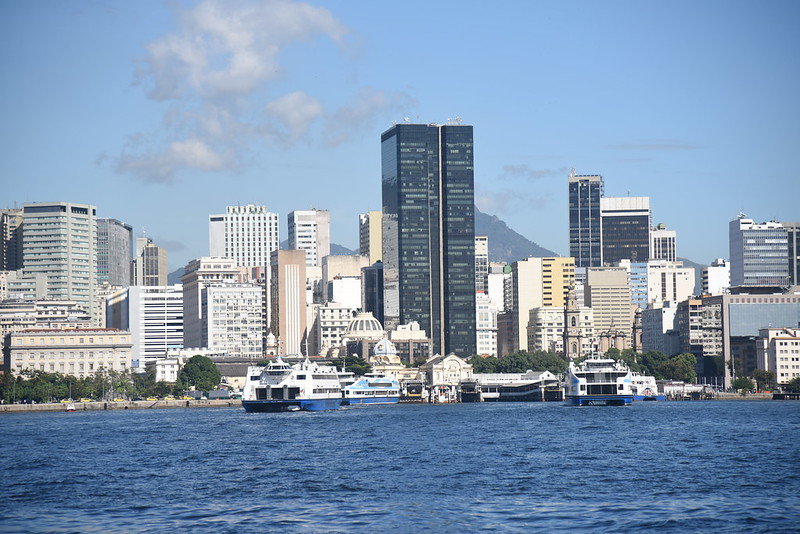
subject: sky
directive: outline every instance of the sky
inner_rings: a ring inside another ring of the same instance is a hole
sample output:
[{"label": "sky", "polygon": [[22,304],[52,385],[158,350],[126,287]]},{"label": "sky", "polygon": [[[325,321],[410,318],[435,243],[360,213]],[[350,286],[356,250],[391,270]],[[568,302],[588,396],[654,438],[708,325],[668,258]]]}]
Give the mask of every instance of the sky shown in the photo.
[{"label": "sky", "polygon": [[800,146],[800,1],[633,1],[435,1],[204,1],[6,0],[0,3],[0,209],[41,201],[66,201],[96,205],[98,216],[120,219],[167,250],[171,271],[208,252],[208,217],[231,205],[259,204],[278,214],[283,239],[290,210],[330,209],[332,242],[357,250],[359,213],[380,209],[380,135],[398,121],[441,124],[456,118],[474,127],[475,201],[480,210],[499,217],[520,234],[559,254],[568,255],[567,175],[571,172],[603,175],[606,196],[650,196],[653,220],[677,231],[678,255],[703,264],[728,256],[728,223],[741,212],[756,220],[800,221],[800,181],[793,171]]}]

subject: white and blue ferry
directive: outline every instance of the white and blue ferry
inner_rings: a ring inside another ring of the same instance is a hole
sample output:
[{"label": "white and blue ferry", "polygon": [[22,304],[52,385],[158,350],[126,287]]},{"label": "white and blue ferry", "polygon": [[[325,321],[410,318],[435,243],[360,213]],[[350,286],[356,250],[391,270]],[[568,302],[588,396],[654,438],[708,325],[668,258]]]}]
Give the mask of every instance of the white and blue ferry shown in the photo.
[{"label": "white and blue ferry", "polygon": [[242,405],[246,412],[273,412],[306,410],[311,411],[334,410],[339,408],[342,403],[341,386],[336,368],[317,364],[308,360],[291,365],[278,358],[265,367],[249,366],[242,396]]},{"label": "white and blue ferry", "polygon": [[397,379],[377,374],[368,374],[357,379],[351,384],[347,385],[342,388],[342,392],[345,405],[370,404],[389,404],[398,403],[400,399],[400,385]]},{"label": "white and blue ferry", "polygon": [[574,406],[597,405],[628,405],[633,402],[632,375],[630,370],[624,363],[609,359],[597,357],[590,357],[577,366],[572,361],[567,370],[564,387],[564,404]]}]

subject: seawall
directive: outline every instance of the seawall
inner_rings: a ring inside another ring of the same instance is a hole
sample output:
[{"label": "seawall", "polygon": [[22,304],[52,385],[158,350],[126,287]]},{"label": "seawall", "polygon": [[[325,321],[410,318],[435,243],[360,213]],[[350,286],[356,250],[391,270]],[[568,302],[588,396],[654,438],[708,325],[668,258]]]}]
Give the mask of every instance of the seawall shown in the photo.
[{"label": "seawall", "polygon": [[[116,401],[73,402],[76,411],[91,411],[114,410],[141,409],[197,408],[230,407],[241,407],[241,400],[159,400],[157,401]],[[14,413],[60,411],[66,411],[67,403],[41,403],[39,404],[0,404],[0,413]]]}]

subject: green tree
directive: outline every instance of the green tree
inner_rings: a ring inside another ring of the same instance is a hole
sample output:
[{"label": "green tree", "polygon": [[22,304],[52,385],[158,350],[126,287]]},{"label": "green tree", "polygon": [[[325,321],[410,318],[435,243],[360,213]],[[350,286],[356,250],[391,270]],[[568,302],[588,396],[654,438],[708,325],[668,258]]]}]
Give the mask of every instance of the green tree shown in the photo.
[{"label": "green tree", "polygon": [[758,369],[752,372],[752,378],[756,381],[759,390],[768,389],[770,385],[774,383],[775,377],[774,372]]},{"label": "green tree", "polygon": [[200,355],[195,355],[188,360],[179,372],[176,384],[177,389],[182,390],[190,389],[193,385],[197,390],[204,391],[214,390],[220,383],[221,375],[216,366],[210,358]]},{"label": "green tree", "polygon": [[800,393],[800,377],[795,377],[787,383],[784,389],[788,392],[793,393]]},{"label": "green tree", "polygon": [[371,365],[359,355],[353,354],[344,357],[344,359],[340,358],[332,360],[337,369],[341,371],[344,367],[345,371],[354,373],[355,376],[362,376],[370,372],[371,372]]},{"label": "green tree", "polygon": [[499,358],[493,357],[488,357],[474,356],[467,361],[473,368],[473,373],[484,374],[490,374],[495,373],[496,366]]},{"label": "green tree", "polygon": [[745,390],[750,391],[755,389],[755,384],[750,378],[746,377],[739,377],[734,380],[733,385],[733,389],[738,390]]},{"label": "green tree", "polygon": [[681,381],[688,383],[692,383],[696,381],[697,377],[695,369],[696,358],[693,354],[683,353],[658,364],[657,371],[658,375],[663,379]]},{"label": "green tree", "polygon": [[667,379],[660,371],[659,366],[670,359],[667,355],[659,351],[647,351],[641,355],[641,373],[654,376],[657,379]]}]

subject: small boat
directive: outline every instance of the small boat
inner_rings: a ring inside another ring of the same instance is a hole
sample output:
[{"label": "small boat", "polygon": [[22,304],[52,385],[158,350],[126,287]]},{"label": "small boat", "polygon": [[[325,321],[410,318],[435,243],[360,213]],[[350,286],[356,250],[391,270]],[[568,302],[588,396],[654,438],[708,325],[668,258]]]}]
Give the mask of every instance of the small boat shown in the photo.
[{"label": "small boat", "polygon": [[666,396],[663,394],[659,394],[655,377],[651,376],[643,375],[636,373],[632,373],[632,389],[634,401],[647,401],[666,400]]},{"label": "small boat", "polygon": [[71,402],[67,404],[65,410],[67,412],[75,412],[76,410],[75,404]]},{"label": "small boat", "polygon": [[242,405],[246,412],[272,412],[305,410],[310,411],[335,410],[341,406],[342,402],[341,386],[336,368],[331,366],[324,366],[308,360],[291,366],[279,358],[265,366],[249,366],[242,396]]},{"label": "small boat", "polygon": [[342,388],[343,400],[343,405],[370,404],[392,404],[400,402],[400,385],[397,379],[378,374],[369,373],[363,377],[357,379],[351,384],[347,385]]},{"label": "small boat", "polygon": [[571,361],[566,374],[564,389],[564,403],[571,406],[604,405],[624,406],[633,403],[632,374],[629,368],[623,363],[611,359],[596,357],[590,357],[578,365]]}]

